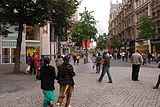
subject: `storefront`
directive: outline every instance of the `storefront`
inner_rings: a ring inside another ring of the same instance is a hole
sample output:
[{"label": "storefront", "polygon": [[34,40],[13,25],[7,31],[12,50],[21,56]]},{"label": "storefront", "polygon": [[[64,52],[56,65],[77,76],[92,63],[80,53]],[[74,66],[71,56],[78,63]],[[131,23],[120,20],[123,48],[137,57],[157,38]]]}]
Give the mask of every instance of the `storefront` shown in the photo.
[{"label": "storefront", "polygon": [[140,41],[136,41],[135,44],[135,50],[138,50],[140,52],[144,52],[148,51],[151,52],[151,45],[150,40],[138,40]]},{"label": "storefront", "polygon": [[159,39],[155,39],[151,40],[152,49],[152,53],[160,53],[160,37]]}]

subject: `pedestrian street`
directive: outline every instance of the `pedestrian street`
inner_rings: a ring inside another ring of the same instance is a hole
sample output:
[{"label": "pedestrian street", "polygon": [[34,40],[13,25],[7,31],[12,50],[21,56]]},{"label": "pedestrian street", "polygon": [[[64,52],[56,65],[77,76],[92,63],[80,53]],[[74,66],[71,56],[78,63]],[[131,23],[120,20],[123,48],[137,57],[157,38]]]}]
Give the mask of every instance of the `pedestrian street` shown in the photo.
[{"label": "pedestrian street", "polygon": [[[130,63],[126,63],[119,60],[111,60],[111,66],[110,71],[113,79],[113,83],[107,83],[108,81],[107,75],[106,74],[101,83],[97,82],[98,77],[99,79],[99,74],[96,74],[94,70],[92,68],[92,62],[85,64],[83,64],[83,60],[81,60],[79,65],[74,65],[75,73],[76,71],[75,82],[75,87],[72,98],[71,102],[71,106],[74,107],[160,107],[160,89],[153,89],[153,86],[156,84],[157,78],[160,72],[158,68],[152,67],[144,67],[142,66],[140,70],[139,79],[141,81],[132,81],[131,78],[131,65]],[[1,92],[3,91],[0,90],[0,107],[42,107],[43,98],[42,97],[42,93],[40,87],[40,82],[35,80],[34,77],[30,77],[30,75],[22,75],[25,76],[25,80],[28,87],[24,85],[26,83],[24,82],[19,85],[24,86],[23,89],[15,91],[11,91],[7,93],[6,91]],[[55,93],[56,91],[56,95],[58,98],[58,85],[56,82],[55,86],[56,88]],[[13,80],[9,82],[15,85],[14,81],[20,83],[20,81],[18,82],[15,78],[15,81],[13,77]],[[27,79],[31,79],[30,84],[28,82],[27,84]],[[23,79],[20,74],[19,78]],[[3,90],[8,90],[4,88]]]}]

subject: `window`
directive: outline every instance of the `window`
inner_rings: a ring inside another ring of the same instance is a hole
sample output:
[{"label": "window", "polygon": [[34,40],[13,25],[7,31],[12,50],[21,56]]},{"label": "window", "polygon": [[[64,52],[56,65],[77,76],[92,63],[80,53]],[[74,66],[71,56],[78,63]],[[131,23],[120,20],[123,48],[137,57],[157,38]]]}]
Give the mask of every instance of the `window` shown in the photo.
[{"label": "window", "polygon": [[2,48],[2,63],[10,63],[10,48]]},{"label": "window", "polygon": [[16,55],[16,48],[11,48],[11,63],[15,63]]},{"label": "window", "polygon": [[15,63],[16,53],[16,48],[2,48],[2,63]]}]

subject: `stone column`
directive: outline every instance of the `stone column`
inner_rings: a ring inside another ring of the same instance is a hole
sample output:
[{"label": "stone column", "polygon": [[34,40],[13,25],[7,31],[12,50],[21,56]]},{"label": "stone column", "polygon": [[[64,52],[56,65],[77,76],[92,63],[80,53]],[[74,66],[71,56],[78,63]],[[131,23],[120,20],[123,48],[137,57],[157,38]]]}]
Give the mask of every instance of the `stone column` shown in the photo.
[{"label": "stone column", "polygon": [[40,45],[41,54],[42,56],[46,56],[50,57],[50,23],[48,23],[48,24],[40,28],[40,34],[41,38]]},{"label": "stone column", "polygon": [[26,25],[23,25],[24,27],[22,34],[22,38],[21,51],[21,55],[20,59],[21,63],[26,63],[26,40],[25,42],[26,38]]}]

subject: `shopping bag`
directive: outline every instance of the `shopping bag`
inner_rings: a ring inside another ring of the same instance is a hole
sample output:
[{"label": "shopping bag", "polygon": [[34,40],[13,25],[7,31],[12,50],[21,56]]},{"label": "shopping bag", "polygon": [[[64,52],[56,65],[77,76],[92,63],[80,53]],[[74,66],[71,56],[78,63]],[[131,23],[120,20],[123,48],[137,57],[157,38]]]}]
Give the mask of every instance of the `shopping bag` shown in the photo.
[{"label": "shopping bag", "polygon": [[30,70],[30,65],[28,65],[25,71],[25,74],[28,74]]},{"label": "shopping bag", "polygon": [[103,59],[102,61],[101,59],[100,64],[103,65],[104,63]]}]

